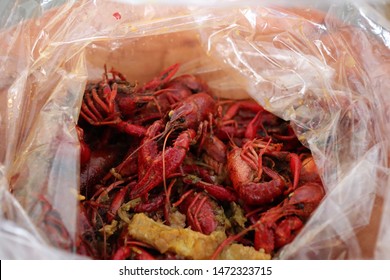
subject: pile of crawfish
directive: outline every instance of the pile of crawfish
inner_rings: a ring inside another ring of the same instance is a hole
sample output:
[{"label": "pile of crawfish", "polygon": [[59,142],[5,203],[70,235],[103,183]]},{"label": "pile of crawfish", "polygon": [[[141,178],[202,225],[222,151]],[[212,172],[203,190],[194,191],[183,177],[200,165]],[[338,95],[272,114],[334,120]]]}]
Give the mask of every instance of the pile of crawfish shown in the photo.
[{"label": "pile of crawfish", "polygon": [[[76,246],[77,253],[96,259],[183,259],[196,257],[182,253],[186,251],[171,243],[176,241],[159,240],[163,231],[179,233],[174,239],[186,238],[188,231],[197,236],[212,236],[214,232],[223,232],[224,237],[215,243],[211,254],[199,257],[215,259],[228,247],[235,243],[273,257],[280,248],[292,241],[324,197],[324,190],[310,151],[300,143],[289,123],[268,112],[253,100],[229,100],[215,98],[206,84],[194,75],[175,76],[180,65],[174,64],[154,79],[142,86],[129,82],[118,70],[105,68],[101,81],[87,83],[77,128],[81,148],[80,205]],[[136,228],[132,221],[142,213],[142,218],[162,226],[160,233],[148,226]]]}]

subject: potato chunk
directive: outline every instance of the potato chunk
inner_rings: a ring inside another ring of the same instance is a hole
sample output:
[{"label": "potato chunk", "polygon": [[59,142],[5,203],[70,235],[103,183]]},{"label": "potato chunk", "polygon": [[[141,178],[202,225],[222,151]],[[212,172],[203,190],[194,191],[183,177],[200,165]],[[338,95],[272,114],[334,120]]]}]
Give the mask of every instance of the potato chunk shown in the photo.
[{"label": "potato chunk", "polygon": [[137,240],[142,241],[156,248],[160,253],[173,252],[189,259],[209,259],[218,246],[226,237],[225,232],[217,231],[209,235],[205,235],[201,233],[193,231],[187,228],[173,228],[157,222],[141,213],[134,215],[128,227],[130,235]]},{"label": "potato chunk", "polygon": [[[217,248],[226,238],[225,232],[219,231],[215,231],[209,235],[205,235],[187,228],[174,228],[155,221],[144,214],[140,213],[133,216],[129,224],[128,229],[129,234],[135,239],[146,243],[152,246],[161,253],[172,252],[189,259],[209,259]],[[270,259],[269,255],[257,251],[253,248],[244,246],[237,244],[233,244],[224,249],[220,256],[223,259]]]},{"label": "potato chunk", "polygon": [[219,259],[224,260],[270,260],[271,256],[268,254],[264,253],[264,251],[258,251],[256,250],[252,247],[246,246],[239,244],[232,244],[226,248],[222,251],[219,257]]}]

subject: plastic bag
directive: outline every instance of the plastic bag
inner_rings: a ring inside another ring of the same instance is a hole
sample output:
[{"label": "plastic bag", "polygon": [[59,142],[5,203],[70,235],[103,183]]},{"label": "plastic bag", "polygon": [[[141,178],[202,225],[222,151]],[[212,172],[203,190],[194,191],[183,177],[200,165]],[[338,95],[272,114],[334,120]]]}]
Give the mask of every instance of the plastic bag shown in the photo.
[{"label": "plastic bag", "polygon": [[[0,16],[1,37],[0,46],[0,142],[0,206],[0,257],[10,259],[44,259],[83,258],[72,253],[72,245],[45,232],[42,222],[45,207],[41,199],[47,199],[65,224],[71,240],[75,238],[79,165],[79,145],[75,129],[86,80],[100,78],[104,64],[112,66],[142,84],[173,63],[181,63],[180,73],[194,73],[205,79],[216,94],[227,97],[241,98],[250,95],[268,110],[291,122],[300,140],[312,150],[327,192],[324,200],[295,240],[279,252],[279,259],[390,259],[390,225],[387,218],[390,213],[389,180],[389,116],[390,23],[370,5],[359,2],[327,5],[332,1],[313,4],[309,1],[299,1],[300,7],[288,7],[286,1],[245,1],[229,1],[204,4],[188,3],[141,4],[137,1],[121,1],[126,3],[102,1],[26,1],[21,5],[8,3]],[[63,4],[51,10],[57,4]]]}]

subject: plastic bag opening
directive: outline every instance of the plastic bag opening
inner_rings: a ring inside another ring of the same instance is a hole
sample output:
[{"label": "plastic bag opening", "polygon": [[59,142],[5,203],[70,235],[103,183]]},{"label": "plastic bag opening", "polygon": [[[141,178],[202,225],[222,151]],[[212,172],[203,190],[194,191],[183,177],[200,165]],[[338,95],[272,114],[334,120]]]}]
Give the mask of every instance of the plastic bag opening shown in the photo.
[{"label": "plastic bag opening", "polygon": [[[63,253],[53,248],[52,244],[71,246],[76,224],[79,163],[77,159],[79,146],[75,129],[83,92],[87,80],[98,78],[104,65],[113,66],[133,79],[143,83],[167,66],[180,61],[182,73],[194,73],[204,78],[218,95],[230,97],[251,96],[268,110],[293,123],[300,140],[311,149],[327,190],[326,198],[295,241],[281,251],[279,255],[280,259],[340,259],[389,258],[386,215],[389,210],[388,185],[388,166],[389,98],[386,93],[390,87],[387,76],[390,65],[388,21],[369,6],[362,3],[336,3],[322,11],[314,11],[309,3],[305,9],[260,5],[254,1],[248,1],[248,6],[157,6],[149,4],[134,5],[114,2],[69,1],[60,8],[47,11],[40,18],[25,21],[2,31],[4,40],[0,43],[3,77],[0,81],[1,142],[7,143],[0,148],[3,176],[1,187],[2,213],[1,233],[20,245],[20,249],[10,252],[5,241],[1,243],[1,252],[8,258],[36,258],[21,237],[30,235],[37,241],[35,248],[45,248],[42,255],[48,258],[63,258]],[[58,212],[66,226],[67,238],[51,240],[43,231],[40,216],[43,206],[35,202],[40,195],[44,195]],[[45,10],[42,5],[27,8],[24,18]],[[9,27],[8,20],[17,15],[20,7],[15,6],[7,20],[2,13],[2,26]],[[15,215],[9,215],[10,208]]]}]

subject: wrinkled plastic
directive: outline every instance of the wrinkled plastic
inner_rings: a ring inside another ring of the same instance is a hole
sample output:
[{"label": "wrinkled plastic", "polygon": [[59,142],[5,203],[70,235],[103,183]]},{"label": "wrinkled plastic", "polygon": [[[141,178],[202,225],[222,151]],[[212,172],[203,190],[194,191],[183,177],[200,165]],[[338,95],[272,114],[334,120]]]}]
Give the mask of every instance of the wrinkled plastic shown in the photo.
[{"label": "wrinkled plastic", "polygon": [[173,63],[181,63],[180,73],[194,73],[206,80],[216,94],[224,97],[241,98],[250,95],[268,110],[291,122],[300,140],[312,150],[327,192],[324,200],[295,240],[280,251],[276,258],[285,259],[390,259],[390,186],[389,182],[390,88],[390,22],[375,8],[381,5],[365,5],[364,1],[336,4],[331,1],[313,4],[309,1],[300,1],[301,7],[287,7],[287,2],[245,1],[228,1],[195,6],[195,3],[174,5],[149,4],[142,1],[120,1],[125,3],[97,1],[24,1],[24,5],[8,4],[1,14],[0,69],[0,164],[0,258],[5,259],[70,259],[84,258],[59,248],[42,225],[43,205],[36,202],[43,195],[58,212],[71,237],[75,239],[79,165],[79,145],[75,129],[86,80],[101,78],[104,64],[115,67],[129,78],[142,84]]}]

